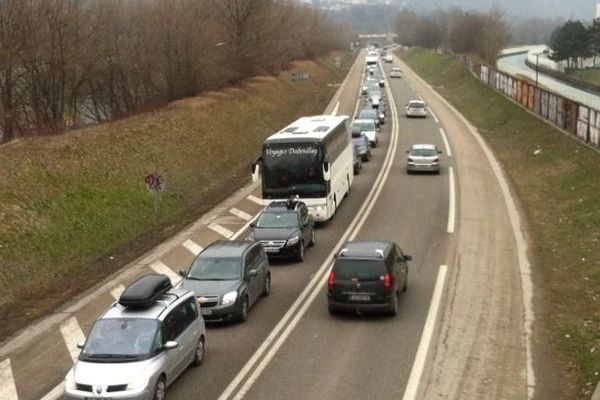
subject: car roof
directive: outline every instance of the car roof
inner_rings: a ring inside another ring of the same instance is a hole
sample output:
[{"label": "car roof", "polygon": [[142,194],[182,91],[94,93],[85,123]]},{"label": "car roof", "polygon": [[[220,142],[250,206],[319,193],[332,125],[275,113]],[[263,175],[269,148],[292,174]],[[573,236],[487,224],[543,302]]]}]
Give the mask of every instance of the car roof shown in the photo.
[{"label": "car roof", "polygon": [[165,316],[164,310],[165,311],[175,304],[179,304],[181,299],[187,298],[191,291],[179,288],[173,288],[159,297],[153,304],[147,307],[128,307],[124,306],[118,302],[116,302],[98,319],[131,318],[155,319],[162,320]]},{"label": "car roof", "polygon": [[421,100],[409,100],[408,104],[409,102],[409,104],[412,103],[416,103],[425,104],[425,102]]},{"label": "car roof", "polygon": [[411,149],[430,149],[435,150],[436,148],[436,146],[432,144],[413,144],[411,147]]},{"label": "car roof", "polygon": [[358,258],[365,259],[372,258],[381,259],[385,258],[394,245],[392,242],[386,241],[352,241],[345,244],[338,254],[338,258],[345,259],[351,259]]},{"label": "car roof", "polygon": [[241,257],[247,249],[253,246],[254,242],[247,241],[243,240],[219,240],[214,242],[200,253],[197,257],[212,257],[235,258]]}]

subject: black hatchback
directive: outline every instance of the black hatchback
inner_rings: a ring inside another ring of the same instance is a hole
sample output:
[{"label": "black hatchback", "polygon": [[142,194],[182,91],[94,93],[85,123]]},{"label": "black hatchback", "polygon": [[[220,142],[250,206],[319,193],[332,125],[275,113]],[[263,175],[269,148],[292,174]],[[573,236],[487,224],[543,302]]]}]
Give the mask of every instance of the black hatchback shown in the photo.
[{"label": "black hatchback", "polygon": [[382,241],[358,241],[354,242],[347,242],[337,256],[328,280],[328,308],[330,313],[343,311],[354,312],[382,312],[395,316],[398,312],[399,295],[407,289],[408,262],[412,259],[410,255],[404,254],[398,245],[392,242]]}]

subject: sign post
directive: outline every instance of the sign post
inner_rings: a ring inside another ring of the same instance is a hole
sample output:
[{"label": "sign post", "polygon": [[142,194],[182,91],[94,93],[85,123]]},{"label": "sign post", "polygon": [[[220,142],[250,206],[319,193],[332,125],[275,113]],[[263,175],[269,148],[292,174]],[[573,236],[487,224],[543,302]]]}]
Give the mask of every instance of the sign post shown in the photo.
[{"label": "sign post", "polygon": [[156,216],[158,216],[160,209],[160,193],[164,190],[166,183],[165,178],[161,174],[157,173],[153,173],[146,176],[145,181],[146,188],[150,191],[154,199],[154,211]]}]

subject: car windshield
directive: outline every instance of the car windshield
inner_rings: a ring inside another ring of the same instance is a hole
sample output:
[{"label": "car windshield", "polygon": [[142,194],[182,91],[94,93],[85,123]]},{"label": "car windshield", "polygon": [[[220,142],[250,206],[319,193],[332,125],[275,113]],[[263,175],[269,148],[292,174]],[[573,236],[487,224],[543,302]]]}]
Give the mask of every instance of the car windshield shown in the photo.
[{"label": "car windshield", "polygon": [[386,271],[383,260],[371,260],[349,259],[338,258],[335,263],[333,269],[336,279],[345,280],[357,279],[358,280],[376,280],[383,279]]},{"label": "car windshield", "polygon": [[98,320],[93,327],[80,354],[80,360],[102,362],[120,362],[135,361],[146,358],[162,347],[162,336],[159,322],[153,319],[116,318]]},{"label": "car windshield", "polygon": [[299,223],[298,217],[297,213],[293,212],[273,213],[275,212],[263,212],[259,218],[256,224],[257,228],[289,228],[298,227]]},{"label": "car windshield", "polygon": [[[358,121],[354,123],[353,127],[353,131],[354,133],[354,129],[360,130],[360,132],[371,131],[375,131],[375,127],[373,122],[369,121]],[[377,117],[374,111],[373,113],[373,117]]]},{"label": "car windshield", "polygon": [[187,279],[200,280],[235,280],[241,278],[241,270],[242,268],[240,259],[236,258],[219,258],[197,257],[192,264],[186,276]]},{"label": "car windshield", "polygon": [[401,69],[397,67],[395,67],[391,68],[391,71],[394,72],[400,72],[401,70]]},{"label": "car windshield", "polygon": [[423,108],[426,106],[422,103],[418,102],[413,102],[415,103],[409,103],[409,107],[412,108]]},{"label": "car windshield", "polygon": [[430,157],[437,156],[438,152],[434,149],[426,148],[416,148],[411,149],[410,154],[411,156],[424,157]]}]

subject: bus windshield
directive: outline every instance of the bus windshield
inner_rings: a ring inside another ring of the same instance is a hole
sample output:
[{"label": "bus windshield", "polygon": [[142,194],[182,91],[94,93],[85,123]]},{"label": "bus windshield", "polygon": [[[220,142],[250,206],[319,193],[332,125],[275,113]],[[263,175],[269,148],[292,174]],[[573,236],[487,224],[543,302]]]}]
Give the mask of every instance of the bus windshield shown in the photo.
[{"label": "bus windshield", "polygon": [[326,187],[322,172],[322,152],[319,145],[314,143],[274,143],[266,145],[263,150],[263,198],[285,198],[292,194],[296,194],[304,198],[326,197]]}]

